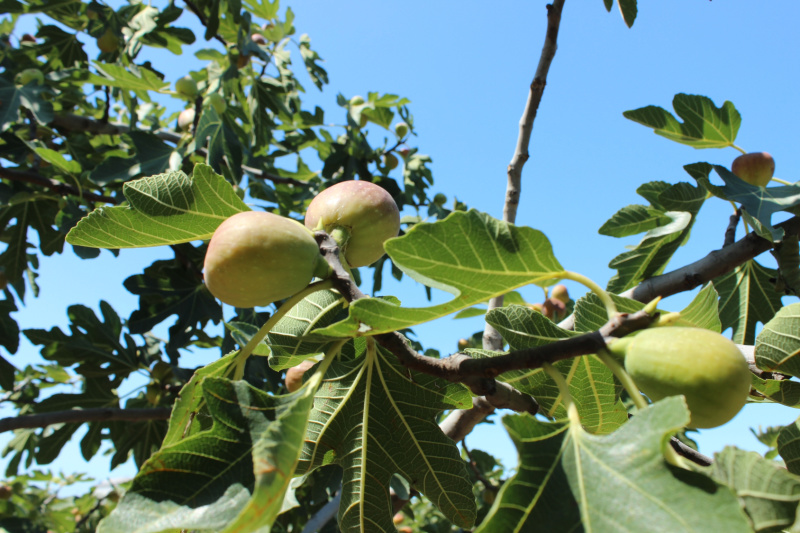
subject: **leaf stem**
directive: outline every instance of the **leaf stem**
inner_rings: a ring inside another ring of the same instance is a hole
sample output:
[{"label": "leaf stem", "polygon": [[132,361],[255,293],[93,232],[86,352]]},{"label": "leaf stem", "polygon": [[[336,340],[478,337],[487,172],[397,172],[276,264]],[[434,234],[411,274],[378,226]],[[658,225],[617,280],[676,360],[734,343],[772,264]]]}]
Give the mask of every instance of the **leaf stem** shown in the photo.
[{"label": "leaf stem", "polygon": [[577,273],[569,271],[564,271],[559,273],[558,277],[580,283],[590,289],[594,294],[598,296],[605,307],[609,320],[614,318],[618,313],[615,303],[608,292],[602,288],[589,278]]},{"label": "leaf stem", "polygon": [[747,152],[745,150],[738,146],[734,144],[731,144],[731,148],[732,147],[737,150],[743,154],[746,154]]},{"label": "leaf stem", "polygon": [[774,177],[770,180],[785,185],[794,185],[793,183]]},{"label": "leaf stem", "polygon": [[291,309],[306,297],[315,292],[333,288],[333,284],[332,280],[328,279],[311,284],[301,291],[297,293],[284,303],[264,324],[258,331],[240,351],[237,355],[234,362],[236,369],[233,379],[238,380],[243,378],[245,362],[258,344],[265,339],[267,335],[280,319]]},{"label": "leaf stem", "polygon": [[[556,384],[559,390],[563,403],[569,414],[570,408],[574,406],[569,387],[561,372],[550,363],[545,362],[541,367]],[[570,419],[572,419],[572,415],[570,413]]]},{"label": "leaf stem", "polygon": [[633,380],[620,363],[606,350],[602,350],[597,353],[598,358],[609,368],[621,383],[638,409],[645,409],[648,405],[638,388]]}]

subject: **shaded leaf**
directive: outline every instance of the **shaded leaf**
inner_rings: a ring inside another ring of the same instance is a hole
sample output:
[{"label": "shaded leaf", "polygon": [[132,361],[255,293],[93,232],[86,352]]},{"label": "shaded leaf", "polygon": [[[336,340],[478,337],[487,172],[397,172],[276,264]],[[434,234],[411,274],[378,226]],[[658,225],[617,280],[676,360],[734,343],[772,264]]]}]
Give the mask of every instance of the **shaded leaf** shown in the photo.
[{"label": "shaded leaf", "polygon": [[[673,185],[666,184],[662,182],[654,182],[640,187],[637,192],[651,202],[650,214],[660,213],[658,224],[647,232],[635,248],[616,257],[610,262],[609,267],[619,270],[617,274],[609,280],[608,291],[616,293],[620,293],[655,275],[661,274],[676,250],[687,240],[696,216],[705,199],[705,194],[702,189],[683,182]],[[610,232],[620,221],[613,218],[603,226]]]},{"label": "shaded leaf", "polygon": [[344,471],[342,496],[338,522],[342,530],[395,532],[389,487],[393,475],[397,473],[428,498],[452,522],[460,527],[472,527],[476,510],[470,479],[455,443],[446,437],[435,421],[442,409],[463,408],[472,404],[470,395],[463,386],[445,383],[433,377],[408,371],[399,364],[394,356],[376,348],[371,338],[366,340],[367,349],[361,356],[342,358],[331,364],[316,399],[297,472],[306,472],[330,463],[340,464]]},{"label": "shaded leaf", "polygon": [[561,531],[578,532],[583,531],[578,505],[570,491],[568,481],[561,462],[570,425],[562,423],[546,423],[526,414],[504,416],[502,422],[517,449],[519,467],[517,473],[503,484],[493,506],[475,533],[506,533],[510,531]]},{"label": "shaded leaf", "polygon": [[[596,356],[584,356],[556,362],[554,366],[563,374],[569,386],[570,393],[580,415],[582,423],[588,432],[604,434],[612,432],[628,420],[627,411],[619,401],[617,390],[612,373]],[[558,340],[574,336],[579,334],[559,327],[539,313],[521,305],[494,309],[487,314],[486,321],[496,329],[509,344],[510,349],[515,350],[549,344]],[[566,414],[562,396],[555,382],[541,369],[532,369],[507,372],[497,378],[534,397],[540,403],[540,413],[551,418],[564,418]]]},{"label": "shaded leaf", "polygon": [[776,278],[777,271],[762,266],[753,260],[751,260],[738,266],[732,271],[713,280],[714,287],[720,295],[719,304],[719,315],[722,322],[722,329],[733,328],[732,338],[735,343],[753,345],[755,338],[755,329],[758,322],[767,323],[782,306],[781,294],[776,292],[770,280]]},{"label": "shaded leaf", "polygon": [[798,502],[800,498],[800,478],[790,473],[777,462],[766,460],[757,453],[741,450],[728,446],[722,452],[715,454],[714,462],[711,467],[711,477],[718,482],[732,488],[743,503],[744,508],[751,520],[756,532],[778,532],[790,527],[796,523]]}]

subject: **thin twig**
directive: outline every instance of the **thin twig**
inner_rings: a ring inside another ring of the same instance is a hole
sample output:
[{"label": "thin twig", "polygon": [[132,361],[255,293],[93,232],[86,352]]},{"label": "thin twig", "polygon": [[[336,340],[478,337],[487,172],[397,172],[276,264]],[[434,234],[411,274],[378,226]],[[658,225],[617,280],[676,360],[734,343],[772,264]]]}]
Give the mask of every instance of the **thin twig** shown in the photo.
[{"label": "thin twig", "polygon": [[33,172],[14,170],[0,167],[0,178],[6,179],[19,182],[32,184],[52,190],[63,196],[79,196],[88,201],[94,202],[115,203],[119,202],[116,198],[80,190],[75,187],[41,175],[37,173]]},{"label": "thin twig", "polygon": [[712,459],[702,454],[696,450],[690,447],[675,437],[671,437],[670,444],[675,451],[680,455],[702,466],[709,466],[713,463]]},{"label": "thin twig", "polygon": [[167,420],[171,412],[170,408],[125,409],[119,408],[90,408],[88,409],[78,409],[12,417],[0,419],[0,433],[17,429],[46,427],[53,424],[66,423],[79,423],[103,421],[130,421],[137,422],[153,420]]},{"label": "thin twig", "polygon": [[741,210],[737,209],[735,213],[731,215],[729,220],[729,224],[726,230],[724,239],[723,248],[728,246],[734,243],[735,239],[736,229],[740,220],[741,216]]},{"label": "thin twig", "polygon": [[[516,147],[511,161],[507,168],[507,186],[503,214],[503,221],[510,223],[515,223],[521,192],[521,179],[523,166],[529,158],[529,147],[534,123],[547,81],[550,66],[557,50],[557,40],[563,7],[565,0],[554,0],[552,4],[547,4],[547,28],[544,43],[537,68],[533,80],[530,85],[528,97],[522,117],[519,124],[519,132]],[[485,350],[500,351],[504,345],[501,335],[492,326],[486,323],[483,337],[483,346]],[[503,306],[503,295],[490,299],[488,306],[489,310]]]},{"label": "thin twig", "polygon": [[485,477],[481,471],[479,470],[476,462],[473,457],[471,452],[467,446],[466,441],[462,439],[461,443],[464,450],[467,456],[469,465],[478,479],[484,486],[488,490],[495,492],[499,491],[499,487]]}]

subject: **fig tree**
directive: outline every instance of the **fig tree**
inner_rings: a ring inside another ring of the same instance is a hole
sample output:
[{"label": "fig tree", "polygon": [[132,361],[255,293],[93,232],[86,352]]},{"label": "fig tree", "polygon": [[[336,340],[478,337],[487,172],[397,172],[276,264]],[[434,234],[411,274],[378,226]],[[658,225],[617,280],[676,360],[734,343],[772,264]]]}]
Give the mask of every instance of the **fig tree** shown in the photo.
[{"label": "fig tree", "polygon": [[313,234],[296,221],[266,212],[249,211],[234,215],[224,221],[217,229],[210,240],[204,263],[205,282],[210,292],[224,303],[243,308],[267,305],[275,301],[290,297],[306,287],[314,275],[325,271],[327,265],[321,255]]},{"label": "fig tree", "polygon": [[743,407],[750,391],[751,377],[746,360],[733,342],[719,334],[706,329],[685,327],[664,327],[644,330],[624,344],[625,368],[637,385],[651,400],[656,401],[668,396],[684,395],[691,414],[690,428],[710,428],[719,426],[731,420]]},{"label": "fig tree", "polygon": [[731,167],[731,171],[737,176],[743,180],[755,186],[764,187],[769,183],[774,174],[775,168],[775,164],[774,160],[770,154],[766,152],[753,152],[741,155],[734,160]]},{"label": "fig tree", "polygon": [[313,231],[322,230],[330,233],[337,228],[343,228],[349,236],[347,242],[339,243],[343,248],[346,260],[351,267],[367,266],[378,260],[384,253],[383,243],[388,239],[398,235],[400,221],[398,207],[389,193],[381,187],[370,182],[350,180],[339,183],[325,190],[314,198],[308,208],[305,218],[305,226]]}]

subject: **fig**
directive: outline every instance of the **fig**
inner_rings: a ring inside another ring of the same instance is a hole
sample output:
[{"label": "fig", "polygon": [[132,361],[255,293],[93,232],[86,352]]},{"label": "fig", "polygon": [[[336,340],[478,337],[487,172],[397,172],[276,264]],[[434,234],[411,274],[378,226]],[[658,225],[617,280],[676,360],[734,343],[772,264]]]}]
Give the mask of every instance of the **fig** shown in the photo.
[{"label": "fig", "polygon": [[266,212],[249,211],[235,214],[224,221],[214,233],[209,243],[205,258],[204,267],[206,285],[212,294],[224,303],[243,308],[267,305],[275,301],[290,297],[305,288],[316,273],[324,272],[327,267],[312,233],[296,221]]},{"label": "fig", "polygon": [[194,99],[197,95],[198,89],[197,84],[191,76],[186,76],[179,79],[175,82],[175,91],[179,94],[189,99]]},{"label": "fig", "polygon": [[30,68],[22,71],[18,73],[15,79],[16,83],[23,86],[33,82],[41,86],[44,82],[44,76],[41,70],[34,68]]},{"label": "fig", "polygon": [[119,42],[117,37],[114,33],[111,28],[107,28],[105,32],[97,39],[97,45],[101,52],[108,53],[113,52],[117,50],[119,46]]},{"label": "fig", "polygon": [[394,127],[396,136],[401,139],[405,137],[408,133],[409,129],[408,125],[404,122],[396,123]]},{"label": "fig", "polygon": [[300,389],[303,383],[303,378],[306,372],[316,365],[317,362],[309,359],[304,361],[298,365],[290,368],[286,371],[285,380],[285,385],[290,393]]},{"label": "fig", "polygon": [[654,402],[669,396],[684,395],[691,414],[690,428],[710,428],[719,426],[731,420],[743,407],[749,395],[751,378],[747,362],[740,351],[732,341],[715,332],[699,328],[683,327],[664,327],[648,329],[640,332],[624,345],[624,366],[640,389]]},{"label": "fig", "polygon": [[267,40],[263,35],[258,33],[255,33],[251,35],[251,39],[254,43],[258,45],[263,46],[267,44]]},{"label": "fig", "polygon": [[191,127],[194,122],[196,114],[195,110],[193,108],[189,108],[184,110],[179,114],[178,119],[178,128],[184,131],[188,131]]},{"label": "fig", "polygon": [[357,95],[352,97],[349,101],[350,106],[354,106],[361,105],[365,103],[365,101],[363,97],[359,95]]},{"label": "fig", "polygon": [[558,300],[565,304],[569,303],[570,298],[569,297],[567,288],[561,284],[556,284],[552,289],[550,293],[551,298]]},{"label": "fig", "polygon": [[775,164],[774,160],[770,154],[766,152],[753,152],[741,155],[734,160],[731,167],[731,171],[738,177],[754,186],[765,187],[773,177],[775,169]]},{"label": "fig", "polygon": [[23,43],[35,43],[37,42],[36,37],[28,33],[26,33],[21,37],[20,42]]},{"label": "fig", "polygon": [[218,115],[224,114],[227,109],[227,103],[223,96],[218,93],[213,93],[207,96],[204,103],[213,107],[216,111]]},{"label": "fig", "polygon": [[322,230],[330,233],[337,228],[344,228],[350,236],[346,243],[338,243],[343,248],[346,260],[351,267],[365,266],[373,263],[384,254],[384,243],[387,239],[398,236],[400,222],[398,206],[389,193],[378,185],[365,181],[344,181],[326,189],[315,197],[309,206],[305,216],[305,226],[313,231]]},{"label": "fig", "polygon": [[387,153],[384,157],[384,165],[388,170],[392,170],[398,167],[399,162],[397,157],[391,153]]}]

